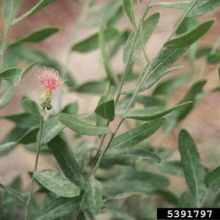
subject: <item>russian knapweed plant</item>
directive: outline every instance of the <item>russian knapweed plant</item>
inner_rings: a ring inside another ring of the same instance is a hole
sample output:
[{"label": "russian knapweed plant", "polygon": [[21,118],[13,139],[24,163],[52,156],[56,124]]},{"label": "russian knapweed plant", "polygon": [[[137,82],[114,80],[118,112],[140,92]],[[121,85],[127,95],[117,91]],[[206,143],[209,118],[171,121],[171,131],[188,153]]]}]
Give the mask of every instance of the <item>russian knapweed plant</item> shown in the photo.
[{"label": "russian knapweed plant", "polygon": [[[6,220],[15,219],[37,220],[70,219],[96,219],[104,214],[100,219],[146,220],[155,218],[157,207],[219,207],[220,167],[211,169],[202,164],[195,141],[186,130],[180,130],[177,150],[171,150],[164,147],[164,141],[191,112],[199,100],[209,97],[210,93],[219,92],[219,87],[204,91],[205,82],[203,71],[198,72],[195,62],[203,56],[205,64],[204,70],[208,65],[220,62],[219,39],[212,45],[203,45],[200,40],[209,33],[210,28],[219,21],[214,19],[204,20],[203,16],[220,6],[220,0],[159,1],[147,0],[110,0],[102,2],[94,0],[75,1],[82,5],[81,13],[73,31],[73,42],[67,54],[65,64],[61,64],[41,51],[33,48],[29,43],[37,43],[58,32],[60,28],[50,27],[37,30],[12,42],[9,41],[9,35],[14,26],[46,7],[56,0],[42,0],[24,14],[17,16],[21,0],[4,0],[2,4],[2,15],[4,19],[4,30],[1,34],[0,43],[1,47],[0,62],[0,110],[9,104],[18,85],[34,66],[46,67],[38,77],[44,91],[38,95],[40,101],[36,102],[30,97],[24,97],[21,101],[24,110],[13,115],[1,115],[1,119],[13,121],[15,126],[0,143],[0,154],[2,158],[20,144],[37,154],[33,170],[28,174],[32,180],[29,192],[22,192],[19,176],[9,185],[0,184],[0,219]],[[106,76],[102,79],[79,84],[75,80],[69,65],[71,53],[88,53],[94,50],[99,50],[102,58],[100,65],[104,66]],[[150,57],[147,44],[156,29],[161,18],[159,12],[154,12],[168,7],[170,11],[178,10],[181,15],[165,42],[155,57]],[[76,102],[63,106],[66,89],[73,94],[81,93],[100,96],[99,102],[94,110],[84,114],[80,113]],[[61,170],[38,170],[38,158],[45,152],[54,157]],[[123,55],[124,69],[121,73],[112,66],[112,58],[120,52],[119,48],[123,48]],[[87,24],[95,28],[97,32],[90,36],[76,41],[79,29]],[[168,104],[173,101],[173,93],[180,88],[189,88],[175,106],[167,108]],[[174,181],[172,177],[185,178],[182,189],[177,191],[168,185]],[[52,111],[53,91],[59,87],[58,111]],[[130,22],[131,29],[124,29],[118,25],[124,15]],[[184,59],[185,66],[174,65],[179,59]],[[182,159],[171,159],[178,150]],[[69,128],[75,136],[66,135],[65,128]],[[19,61],[26,63],[26,68],[19,67]],[[43,199],[39,199],[38,195],[43,195]],[[156,132],[153,138],[148,138]],[[89,139],[84,136],[94,136]]]}]

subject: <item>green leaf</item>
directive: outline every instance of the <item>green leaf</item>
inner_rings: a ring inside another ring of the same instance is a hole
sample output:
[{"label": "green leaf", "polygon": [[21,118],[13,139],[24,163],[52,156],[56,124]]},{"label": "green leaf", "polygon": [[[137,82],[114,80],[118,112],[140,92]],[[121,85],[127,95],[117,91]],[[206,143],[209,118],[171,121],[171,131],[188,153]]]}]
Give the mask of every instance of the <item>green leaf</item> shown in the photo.
[{"label": "green leaf", "polygon": [[2,81],[2,79],[6,80],[12,84],[12,85],[17,86],[20,82],[22,78],[23,69],[19,68],[12,68],[10,69],[9,69],[5,71],[0,74],[0,78]]},{"label": "green leaf", "polygon": [[112,147],[112,150],[123,149],[127,149],[144,140],[148,137],[155,133],[161,126],[164,122],[165,120],[162,118],[156,120],[148,122],[142,125],[136,127],[114,138],[110,146],[110,150]]},{"label": "green leaf", "polygon": [[149,172],[139,171],[128,170],[126,173],[120,176],[115,179],[108,181],[107,180],[103,186],[104,191],[104,195],[109,196],[113,196],[119,194],[125,193],[129,193],[133,194],[140,193],[144,195],[146,195],[150,194],[167,186],[168,186],[169,182],[167,178],[163,176],[153,173]]},{"label": "green leaf", "polygon": [[24,128],[28,128],[36,126],[40,125],[39,124],[39,117],[36,116],[29,113],[23,113],[19,114],[11,115],[1,116],[0,119],[2,118],[7,119],[13,122],[19,126],[19,127]]},{"label": "green leaf", "polygon": [[14,148],[17,144],[17,142],[9,142],[1,144],[0,145],[0,156],[3,156],[10,152],[13,148],[14,150]]},{"label": "green leaf", "polygon": [[94,215],[96,215],[100,213],[103,202],[102,197],[102,184],[92,176],[88,179],[88,185],[86,189],[85,195],[85,199],[88,210]]},{"label": "green leaf", "polygon": [[15,200],[20,204],[24,206],[26,206],[26,201],[22,195],[16,190],[9,186],[6,186],[0,183],[0,188],[4,189],[6,193],[7,193]]},{"label": "green leaf", "polygon": [[172,48],[175,49],[178,47],[187,47],[194,43],[195,42],[203,36],[210,28],[213,24],[215,20],[210,20],[203,23],[191,31],[181,36],[171,40],[166,43],[165,44],[164,46],[168,48]]},{"label": "green leaf", "polygon": [[135,28],[136,26],[136,24],[133,10],[134,6],[134,4],[133,0],[123,0],[124,7],[127,15],[130,21]]},{"label": "green leaf", "polygon": [[54,1],[56,0],[42,0],[27,12],[19,17],[13,20],[12,25],[14,25],[18,23],[27,17],[33,15],[45,7],[49,4],[53,2]]},{"label": "green leaf", "polygon": [[183,130],[182,129],[179,135],[179,149],[181,156],[181,160],[183,168],[186,181],[193,198],[194,198],[194,202],[197,207],[200,207],[206,192],[206,187],[204,181],[205,176],[205,172],[204,168],[201,163],[199,154],[196,145],[194,141],[187,131]]},{"label": "green leaf", "polygon": [[42,113],[39,106],[38,106],[36,102],[28,98],[27,98],[23,99],[23,100],[22,104],[26,111],[34,115],[41,117],[42,115]]},{"label": "green leaf", "polygon": [[[148,89],[156,83],[163,75],[167,73],[171,65],[175,63],[190,46],[193,43],[200,39],[208,30],[212,25],[213,24],[213,20],[208,20],[210,21],[205,22],[194,29],[192,31],[188,32],[180,37],[177,38],[170,41],[165,44],[166,45],[165,47],[159,55],[153,62],[151,66],[151,67],[146,66],[143,74],[147,74],[146,83],[141,87],[140,92]],[[133,91],[132,88],[131,91]]]},{"label": "green leaf", "polygon": [[28,144],[35,143],[37,141],[37,137],[39,130],[39,128],[34,128],[36,129],[33,129],[27,132],[19,139],[18,138],[18,142],[24,144]]},{"label": "green leaf", "polygon": [[73,114],[77,114],[78,108],[78,103],[76,102],[72,102],[74,103],[71,103],[65,106],[61,112],[64,113]]},{"label": "green leaf", "polygon": [[113,70],[107,53],[106,48],[104,32],[103,27],[101,27],[99,33],[99,46],[101,51],[102,59],[107,76],[110,82],[114,85],[118,85],[118,79],[115,74]]},{"label": "green leaf", "polygon": [[[126,42],[123,54],[123,57],[124,63],[128,63],[129,59],[131,63],[135,61],[137,57],[140,53],[142,50],[143,46],[147,43],[156,27],[158,23],[160,15],[159,13],[154,13],[146,19],[141,23],[141,27],[139,28],[137,33],[133,32],[130,35]],[[134,43],[134,47],[133,45]]]},{"label": "green leaf", "polygon": [[86,135],[90,135],[93,136],[107,134],[112,132],[106,127],[99,127],[92,125],[86,123],[80,120],[75,116],[70,114],[60,113],[62,114],[59,114],[58,118],[60,122],[72,130],[80,134]]},{"label": "green leaf", "polygon": [[95,113],[100,116],[111,121],[113,121],[115,116],[115,112],[114,101],[113,99],[102,103],[99,105],[98,106],[95,110]]},{"label": "green leaf", "polygon": [[214,190],[215,191],[217,191],[219,189],[220,185],[220,166],[219,166],[214,169],[208,172],[205,177],[205,182],[206,186]]},{"label": "green leaf", "polygon": [[[78,52],[85,53],[90,52],[98,48],[99,46],[99,34],[97,33],[93,35],[72,46],[72,51],[76,51]],[[112,28],[108,28],[104,30],[104,39],[106,43],[112,40],[119,35],[119,33],[117,29]]]},{"label": "green leaf", "polygon": [[112,219],[129,220],[135,220],[135,218],[131,216],[126,212],[128,211],[123,211],[122,208],[114,207],[110,206],[112,207],[108,207],[104,208],[103,212],[106,213],[110,214],[112,217]]},{"label": "green leaf", "polygon": [[40,213],[38,213],[36,219],[34,220],[50,220],[59,219],[59,218],[78,210],[80,205],[80,200],[77,198],[72,199],[68,198],[57,198],[48,204],[40,210]]},{"label": "green leaf", "polygon": [[184,1],[186,2],[173,2],[175,3],[171,2],[162,2],[154,3],[150,4],[150,7],[154,7],[156,6],[169,8],[176,9],[184,9],[189,6],[190,1],[189,3],[189,1]]},{"label": "green leaf", "polygon": [[72,151],[70,150],[68,146],[60,136],[57,136],[49,142],[48,145],[49,148],[55,157],[58,163],[66,177],[68,178],[75,184],[81,188],[84,182],[84,179],[82,175],[80,167],[76,161]]},{"label": "green leaf", "polygon": [[64,129],[64,127],[66,126],[59,122],[59,121],[57,117],[52,117],[54,118],[50,118],[48,121],[44,122],[42,132],[41,145],[46,144],[50,141],[55,137]]},{"label": "green leaf", "polygon": [[157,156],[157,155],[146,149],[136,148],[132,148],[132,149],[117,151],[118,150],[113,150],[111,151],[115,153],[107,152],[107,153],[103,159],[102,163],[101,165],[105,167],[111,166],[116,164],[128,166],[126,165],[133,165],[138,160],[146,160],[150,159],[158,163],[161,161],[160,157]]},{"label": "green leaf", "polygon": [[77,85],[76,91],[80,93],[97,94],[103,94],[107,85],[107,81],[91,81],[84,83],[78,86]]},{"label": "green leaf", "polygon": [[50,191],[58,195],[58,196],[70,198],[78,196],[80,193],[80,189],[67,178],[53,170],[42,170],[44,171],[35,172],[34,174],[34,178],[41,184]]},{"label": "green leaf", "polygon": [[204,0],[202,1],[198,1],[197,3],[188,15],[188,17],[193,17],[202,15],[212,10],[217,8],[220,4],[219,0]]},{"label": "green leaf", "polygon": [[42,41],[47,38],[56,33],[59,32],[59,28],[55,27],[48,27],[50,28],[45,28],[34,32],[30,34],[19,39],[18,39],[9,46],[13,46],[17,44],[31,42],[38,42]]},{"label": "green leaf", "polygon": [[0,94],[0,109],[4,108],[11,100],[13,96],[14,88],[13,86],[9,86],[4,92],[3,94]]},{"label": "green leaf", "polygon": [[156,109],[156,112],[154,107],[152,107],[153,111],[150,108],[150,107],[145,110],[141,110],[131,109],[128,113],[126,117],[129,118],[131,118],[137,120],[147,121],[156,119],[164,116],[175,110],[180,108],[186,105],[190,105],[193,103],[191,102],[187,102],[180,104],[172,108],[162,111],[161,110],[157,111]]}]

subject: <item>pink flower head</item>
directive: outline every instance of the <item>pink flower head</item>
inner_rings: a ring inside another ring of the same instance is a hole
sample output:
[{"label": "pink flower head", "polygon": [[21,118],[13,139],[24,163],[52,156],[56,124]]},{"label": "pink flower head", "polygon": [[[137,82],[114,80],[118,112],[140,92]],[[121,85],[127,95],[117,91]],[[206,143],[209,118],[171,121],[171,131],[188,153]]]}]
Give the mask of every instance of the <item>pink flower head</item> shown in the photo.
[{"label": "pink flower head", "polygon": [[45,69],[45,72],[39,77],[39,81],[42,86],[46,89],[50,91],[52,91],[61,86],[62,86],[63,82],[59,76],[57,71],[54,70],[49,72]]}]

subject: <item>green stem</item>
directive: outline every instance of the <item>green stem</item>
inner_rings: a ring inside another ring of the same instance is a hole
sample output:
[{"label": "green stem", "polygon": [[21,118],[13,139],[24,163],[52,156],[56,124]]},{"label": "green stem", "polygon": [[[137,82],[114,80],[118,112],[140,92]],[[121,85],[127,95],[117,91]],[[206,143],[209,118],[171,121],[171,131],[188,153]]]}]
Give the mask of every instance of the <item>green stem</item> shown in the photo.
[{"label": "green stem", "polygon": [[43,123],[44,119],[42,115],[40,121],[39,134],[39,135],[37,143],[37,152],[35,160],[35,163],[32,175],[31,189],[28,197],[25,213],[25,220],[28,220],[29,212],[30,205],[33,192],[34,188],[34,174],[37,170],[38,163],[40,152],[41,143],[42,133]]},{"label": "green stem", "polygon": [[[142,86],[149,76],[150,70],[151,72],[152,65],[150,65],[139,83],[138,84],[128,105],[124,113],[122,118],[119,122],[115,130],[110,137],[109,141],[105,148],[101,154],[92,172],[92,175],[94,175],[96,171],[99,167],[103,159],[105,154],[110,146],[112,141],[114,138],[121,125],[125,119],[130,108],[133,104],[137,95],[139,92]],[[170,36],[167,40],[168,41],[170,40],[175,33],[179,26],[185,18],[186,16],[192,9],[197,2],[199,0],[196,0],[196,1],[192,3],[190,7],[185,11],[183,15],[180,19],[176,26],[172,32]],[[157,55],[157,57],[158,57],[162,51],[162,48]],[[149,5],[148,6],[149,8]]]}]

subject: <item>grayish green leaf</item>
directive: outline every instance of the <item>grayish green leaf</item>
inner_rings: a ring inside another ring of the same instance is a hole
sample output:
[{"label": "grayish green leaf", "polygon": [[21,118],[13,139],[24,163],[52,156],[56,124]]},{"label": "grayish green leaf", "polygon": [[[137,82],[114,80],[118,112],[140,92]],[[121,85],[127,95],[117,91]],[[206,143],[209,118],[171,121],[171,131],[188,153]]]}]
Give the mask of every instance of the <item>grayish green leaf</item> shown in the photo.
[{"label": "grayish green leaf", "polygon": [[112,132],[106,127],[99,127],[92,125],[86,123],[80,120],[75,116],[70,114],[60,113],[62,114],[59,114],[58,118],[60,122],[72,130],[80,134],[87,135],[91,135],[93,136],[107,134]]},{"label": "grayish green leaf", "polygon": [[0,109],[4,108],[10,101],[11,100],[13,96],[14,88],[13,86],[9,86],[4,92],[3,94],[0,94]]},{"label": "grayish green leaf", "polygon": [[34,178],[41,184],[50,191],[62,197],[72,198],[78,196],[80,193],[80,189],[67,178],[53,170],[42,170],[44,171],[39,171],[34,173]]},{"label": "grayish green leaf", "polygon": [[218,8],[216,7],[220,6],[220,1],[218,0],[204,0],[202,1],[198,1],[198,2],[194,7],[192,11],[188,14],[188,17],[193,17],[202,15],[212,10]]},{"label": "grayish green leaf", "polygon": [[112,147],[112,150],[121,149],[128,149],[138,143],[144,140],[148,137],[155,133],[165,121],[163,118],[161,118],[156,120],[148,122],[142,125],[136,127],[114,138],[110,146],[110,150]]},{"label": "grayish green leaf", "polygon": [[[90,52],[98,48],[99,46],[99,34],[97,33],[93,35],[72,46],[72,51],[76,51],[78,52],[85,53]],[[104,39],[106,43],[112,40],[119,35],[119,33],[117,29],[112,28],[108,28],[104,30]]]},{"label": "grayish green leaf", "polygon": [[52,140],[55,137],[64,129],[65,125],[64,125],[59,121],[57,117],[52,117],[54,118],[50,118],[48,121],[44,122],[42,132],[41,144],[45,144]]},{"label": "grayish green leaf", "polygon": [[80,200],[77,198],[72,199],[68,198],[58,198],[54,200],[45,207],[42,208],[35,219],[33,220],[53,220],[62,217],[75,211],[79,209],[80,204]]},{"label": "grayish green leaf", "polygon": [[115,179],[108,181],[107,180],[103,186],[105,196],[111,196],[120,194],[125,193],[135,193],[133,194],[140,193],[146,195],[150,194],[167,186],[169,183],[168,179],[166,177],[153,173],[141,171],[135,171],[129,170],[128,172],[122,175]]},{"label": "grayish green leaf", "polygon": [[156,6],[169,8],[176,9],[184,9],[189,6],[190,1],[186,1],[184,2],[159,2],[150,4],[150,7],[154,7]]},{"label": "grayish green leaf", "polygon": [[219,189],[220,185],[220,166],[219,166],[214,169],[208,172],[205,177],[205,183],[207,187],[211,188],[215,191],[217,191]]},{"label": "grayish green leaf", "polygon": [[186,181],[190,191],[193,197],[194,201],[196,207],[200,207],[206,192],[206,187],[204,181],[205,176],[205,172],[204,168],[201,163],[200,157],[195,143],[194,141],[187,131],[183,130],[182,129],[179,135],[179,149],[181,157],[181,160],[183,168]]},{"label": "grayish green leaf", "polygon": [[59,28],[55,27],[48,27],[50,28],[46,28],[39,30],[38,30],[30,34],[19,39],[18,39],[9,46],[13,46],[20,43],[33,42],[38,42],[42,41],[47,38],[56,33],[59,31]]},{"label": "grayish green leaf", "polygon": [[88,179],[88,185],[86,189],[85,195],[85,199],[88,210],[94,215],[96,215],[100,213],[103,202],[102,197],[102,184],[92,176]]},{"label": "grayish green leaf", "polygon": [[136,24],[133,10],[134,6],[134,4],[133,0],[123,0],[124,7],[127,15],[130,21],[135,28],[136,26]]},{"label": "grayish green leaf", "polygon": [[26,111],[34,115],[41,117],[42,115],[41,109],[40,108],[35,101],[32,100],[28,98],[24,98],[26,99],[23,99],[23,105]]},{"label": "grayish green leaf", "polygon": [[115,112],[114,101],[113,99],[111,100],[104,102],[97,106],[96,110],[95,108],[95,113],[100,116],[111,121],[113,121],[115,116]]},{"label": "grayish green leaf", "polygon": [[66,177],[67,177],[74,183],[81,188],[82,187],[84,183],[84,179],[82,175],[80,167],[75,159],[73,152],[70,150],[68,146],[60,136],[57,136],[49,142],[48,145],[49,148],[55,157],[58,163]]},{"label": "grayish green leaf", "polygon": [[14,149],[14,148],[17,144],[17,142],[9,142],[1,144],[0,145],[0,156],[3,156],[8,153],[13,149]]},{"label": "grayish green leaf", "polygon": [[[154,13],[142,22],[140,25],[143,25],[138,29],[138,33],[132,32],[126,42],[123,54],[123,59],[125,64],[126,63],[130,60],[131,63],[135,61],[137,57],[140,53],[142,50],[143,46],[147,43],[151,36],[159,20],[160,14],[158,13]],[[135,45],[134,42],[134,40],[135,41]],[[134,47],[133,46],[134,43]],[[133,49],[133,53],[132,51]]]},{"label": "grayish green leaf", "polygon": [[22,78],[23,69],[19,68],[12,68],[10,69],[9,69],[5,71],[0,74],[0,79],[3,80],[3,79],[6,80],[12,84],[12,85],[17,86],[20,82]]}]

